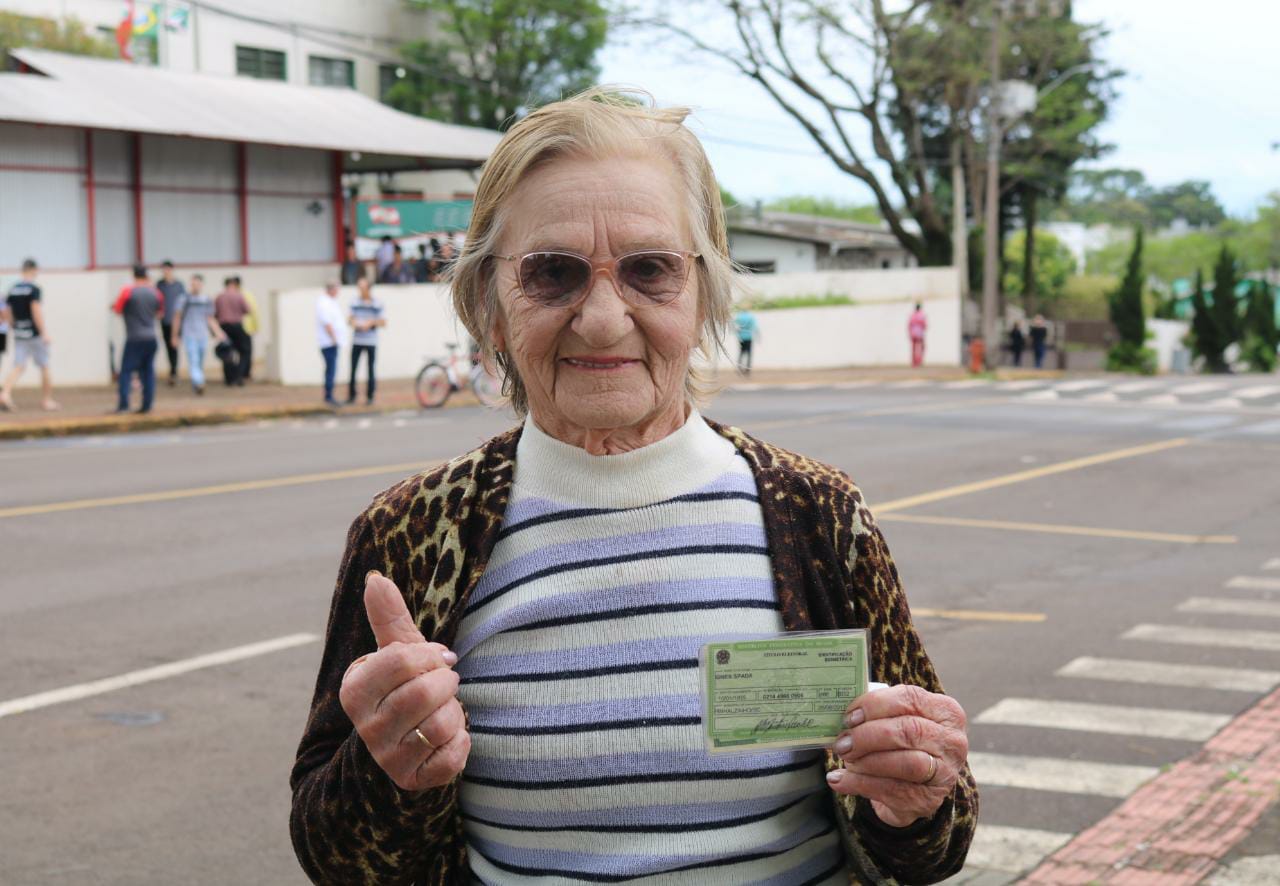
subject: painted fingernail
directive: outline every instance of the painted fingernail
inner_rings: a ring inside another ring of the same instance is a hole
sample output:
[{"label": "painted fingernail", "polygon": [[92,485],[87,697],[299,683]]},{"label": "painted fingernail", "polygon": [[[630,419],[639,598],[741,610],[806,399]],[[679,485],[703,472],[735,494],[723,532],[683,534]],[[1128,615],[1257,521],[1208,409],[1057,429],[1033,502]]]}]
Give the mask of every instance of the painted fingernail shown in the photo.
[{"label": "painted fingernail", "polygon": [[382,574],[377,570],[369,570],[366,574],[365,578],[367,583],[371,577],[382,577]]},{"label": "painted fingernail", "polygon": [[834,746],[835,752],[839,755],[843,755],[849,752],[853,746],[853,741],[850,736],[846,735],[838,739]]},{"label": "painted fingernail", "polygon": [[865,712],[861,709],[856,709],[845,718],[845,726],[848,728],[853,728],[859,725],[865,721]]},{"label": "painted fingernail", "polygon": [[826,773],[826,779],[828,783],[834,785],[839,783],[843,777],[844,770],[840,769],[834,769]]},{"label": "painted fingernail", "polygon": [[453,651],[444,651],[441,656],[447,665],[451,666],[457,663],[458,657]]}]

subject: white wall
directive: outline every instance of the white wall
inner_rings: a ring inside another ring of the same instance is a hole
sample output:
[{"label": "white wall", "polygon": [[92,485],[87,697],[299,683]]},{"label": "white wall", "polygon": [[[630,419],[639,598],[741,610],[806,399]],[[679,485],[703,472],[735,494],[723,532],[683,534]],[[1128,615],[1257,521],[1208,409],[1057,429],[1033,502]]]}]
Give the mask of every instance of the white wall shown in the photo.
[{"label": "white wall", "polygon": [[1172,356],[1174,351],[1183,347],[1182,340],[1191,327],[1189,321],[1173,320],[1147,319],[1147,332],[1151,337],[1146,344],[1156,351],[1158,371],[1169,372],[1172,366]]},{"label": "white wall", "polygon": [[763,262],[772,261],[776,263],[775,272],[779,274],[812,271],[816,265],[816,246],[812,243],[749,233],[729,232],[730,253],[734,260],[741,263]]},{"label": "white wall", "polygon": [[[429,357],[445,357],[446,343],[457,342],[465,350],[465,332],[455,321],[446,286],[435,284],[381,285],[374,287],[374,297],[384,303],[387,326],[381,330],[377,356],[378,378],[413,378]],[[320,384],[323,378],[323,363],[317,345],[315,312],[317,299],[323,295],[323,286],[314,286],[282,292],[274,299],[275,318],[279,332],[276,364],[272,375],[285,384]],[[357,298],[355,287],[343,287],[339,297],[345,317],[350,304]],[[339,379],[349,377],[349,348],[344,348],[339,363]]]}]

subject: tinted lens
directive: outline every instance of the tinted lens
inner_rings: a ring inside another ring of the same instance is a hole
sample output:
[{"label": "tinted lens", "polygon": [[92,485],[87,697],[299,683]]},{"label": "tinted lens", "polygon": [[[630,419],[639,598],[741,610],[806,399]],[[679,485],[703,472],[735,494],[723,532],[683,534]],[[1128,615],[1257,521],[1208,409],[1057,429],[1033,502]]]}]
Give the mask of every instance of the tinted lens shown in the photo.
[{"label": "tinted lens", "polygon": [[519,280],[523,294],[532,301],[549,306],[560,306],[570,303],[591,276],[591,267],[585,259],[560,253],[533,253],[524,257],[520,263]]},{"label": "tinted lens", "polygon": [[681,254],[659,251],[636,253],[625,256],[619,260],[618,273],[621,284],[641,298],[654,303],[663,303],[675,299],[683,288],[686,276],[686,261]]}]

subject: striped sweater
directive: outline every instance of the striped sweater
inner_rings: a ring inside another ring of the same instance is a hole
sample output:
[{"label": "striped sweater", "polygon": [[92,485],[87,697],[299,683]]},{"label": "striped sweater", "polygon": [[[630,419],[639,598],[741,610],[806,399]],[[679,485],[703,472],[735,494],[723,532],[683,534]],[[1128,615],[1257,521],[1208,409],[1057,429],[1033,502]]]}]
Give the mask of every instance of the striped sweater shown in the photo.
[{"label": "striped sweater", "polygon": [[755,482],[747,462],[695,412],[680,431],[651,446],[618,456],[594,457],[545,435],[529,420],[520,440],[511,500],[486,572],[465,606],[456,642],[461,699],[469,713],[473,747],[461,784],[460,799],[473,874],[487,883],[550,882],[756,883],[787,884],[845,882],[843,854],[819,757],[814,751],[713,756],[704,751],[696,650],[717,635],[765,636],[782,631]]}]

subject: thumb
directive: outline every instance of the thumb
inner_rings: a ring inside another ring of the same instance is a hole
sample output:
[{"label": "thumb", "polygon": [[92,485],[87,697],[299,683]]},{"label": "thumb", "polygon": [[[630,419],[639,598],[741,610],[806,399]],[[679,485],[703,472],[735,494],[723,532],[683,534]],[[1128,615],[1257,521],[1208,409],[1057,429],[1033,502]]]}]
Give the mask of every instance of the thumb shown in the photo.
[{"label": "thumb", "polygon": [[375,571],[367,573],[364,599],[367,616],[379,649],[394,642],[411,643],[422,643],[426,642],[411,616],[400,592],[392,581]]}]

